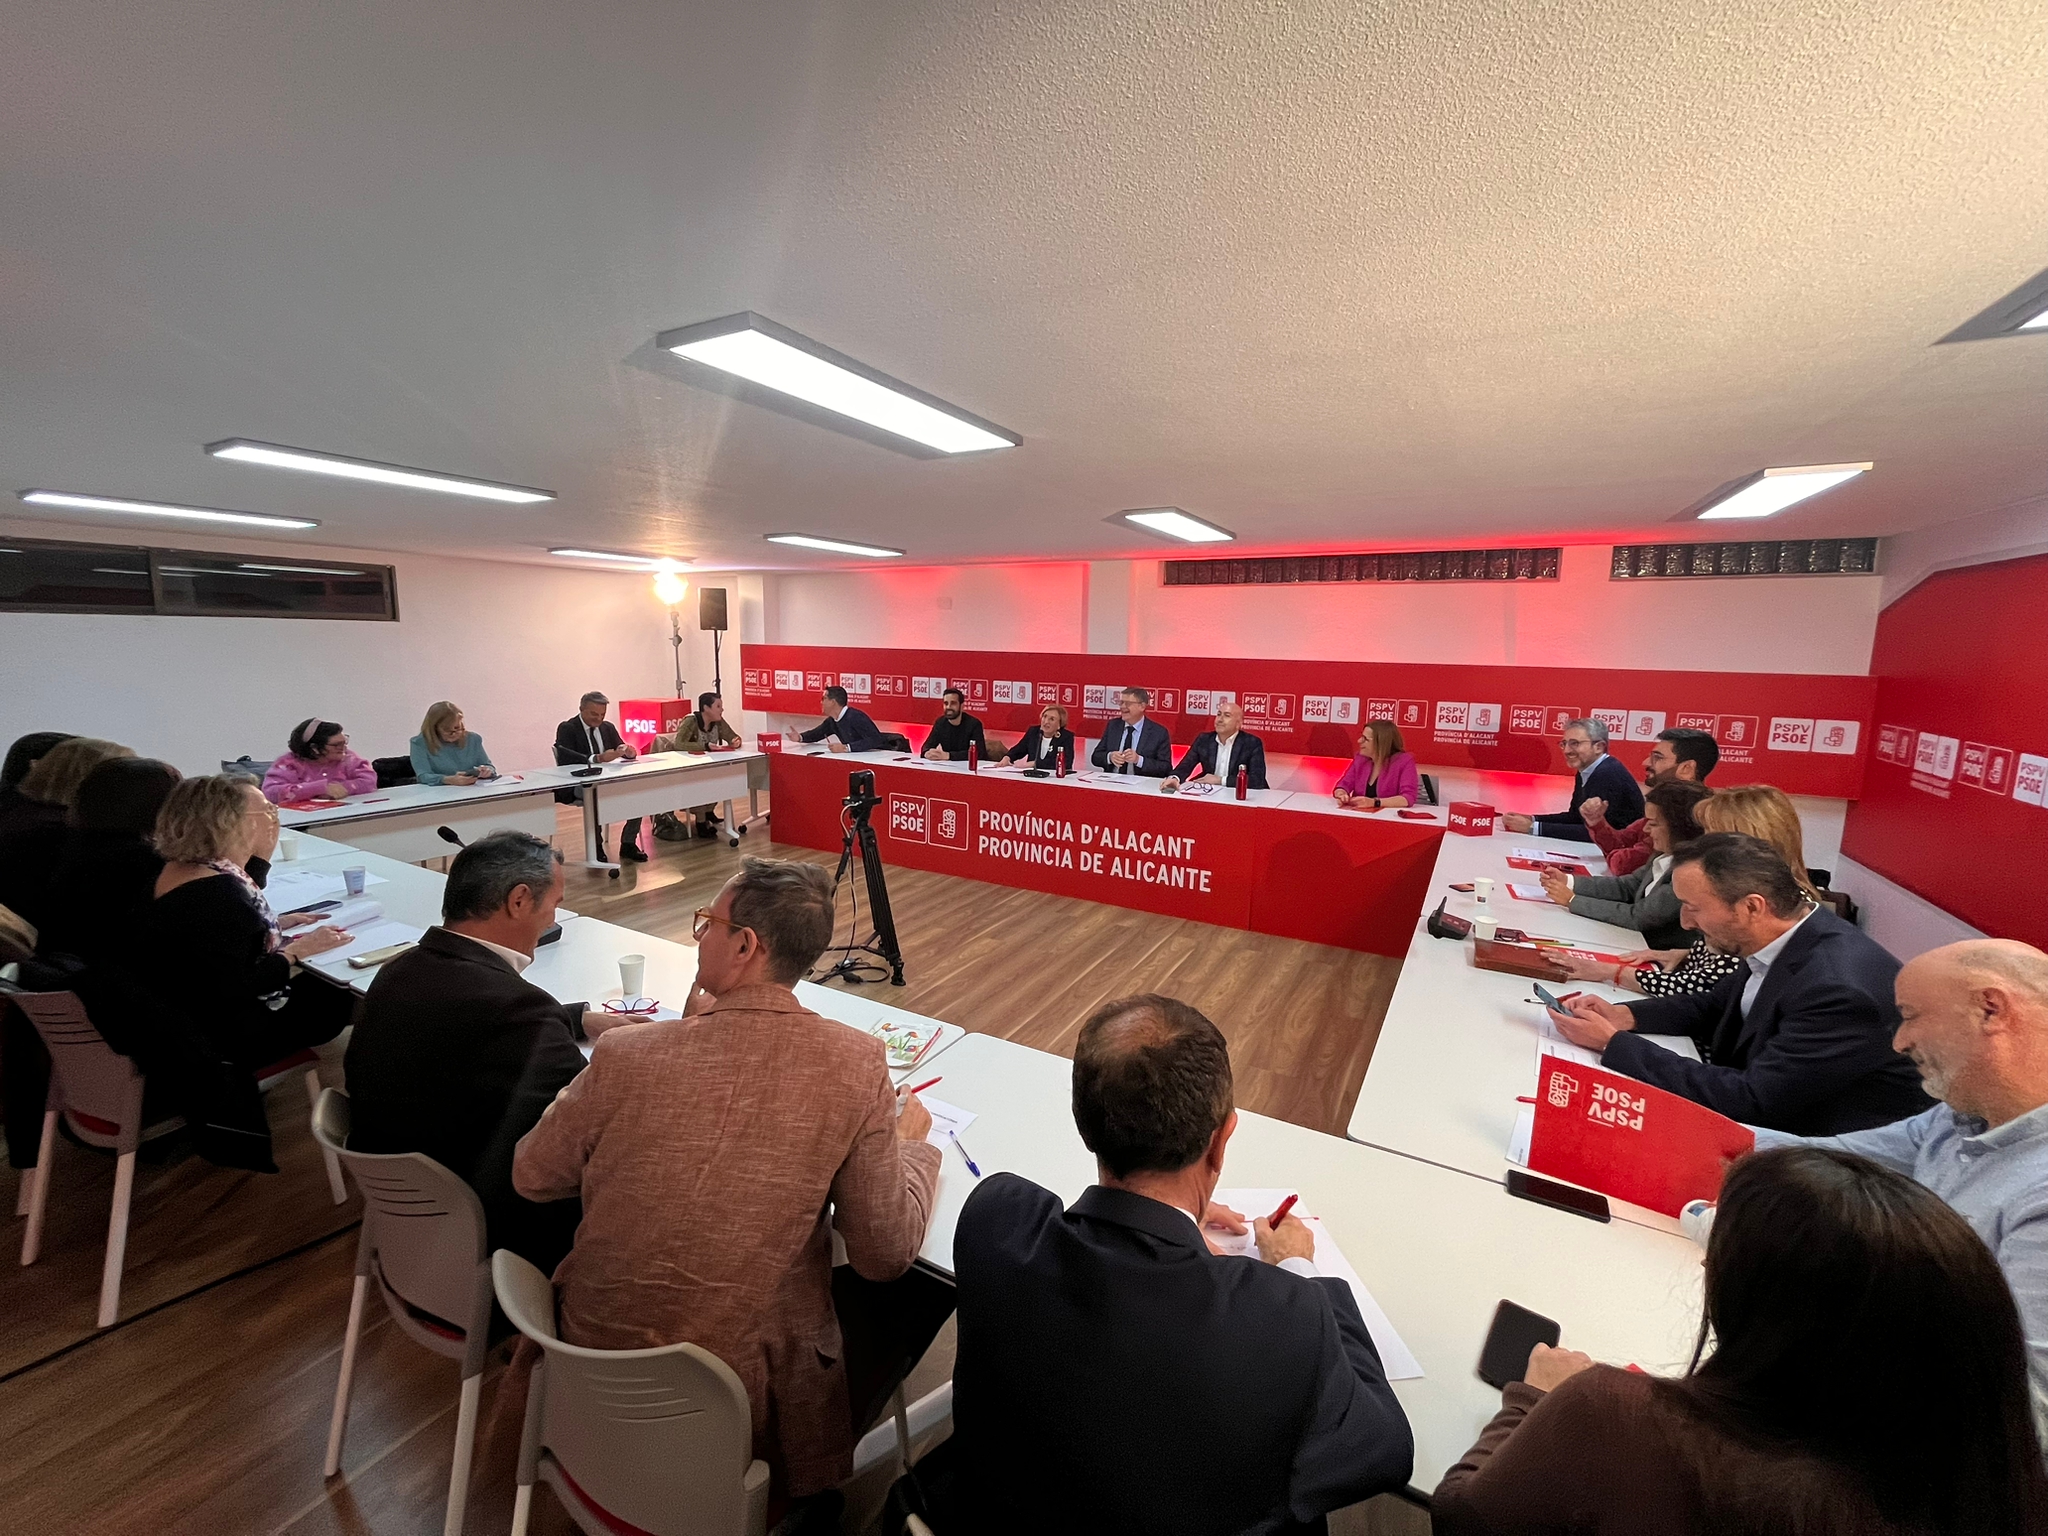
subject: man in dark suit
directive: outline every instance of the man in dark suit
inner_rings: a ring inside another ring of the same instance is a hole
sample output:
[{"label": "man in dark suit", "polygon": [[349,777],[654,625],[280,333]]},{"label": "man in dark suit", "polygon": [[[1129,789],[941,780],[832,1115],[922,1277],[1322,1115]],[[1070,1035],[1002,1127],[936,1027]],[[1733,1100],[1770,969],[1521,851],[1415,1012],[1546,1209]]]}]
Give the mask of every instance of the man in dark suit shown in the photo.
[{"label": "man in dark suit", "polygon": [[[1893,997],[1899,962],[1854,926],[1809,901],[1773,847],[1741,834],[1716,833],[1695,840],[1676,855],[1672,875],[1683,921],[1723,952],[1742,956],[1746,965],[1709,991],[1618,1006],[1584,995],[1551,1018],[1572,1043],[1603,1052],[1601,1064],[1687,1097],[1741,1122],[1802,1135],[1832,1135],[1890,1123],[1931,1107],[1912,1062],[1891,1046],[1900,1019]],[[1638,1038],[1642,1034],[1684,1034],[1700,1045],[1705,1061],[1692,1062]]]},{"label": "man in dark suit", "polygon": [[1413,1439],[1346,1281],[1315,1275],[1313,1234],[1294,1216],[1275,1229],[1255,1218],[1258,1259],[1212,1252],[1204,1224],[1244,1231],[1243,1222],[1210,1202],[1236,1122],[1227,1045],[1213,1024],[1183,1002],[1142,995],[1107,1004],[1083,1027],[1074,1053],[1073,1110],[1082,1139],[1097,1157],[1100,1182],[1064,1211],[1056,1195],[1012,1174],[995,1174],[977,1185],[960,1214],[954,1242],[958,1327],[950,1519],[937,1528],[991,1533],[1079,1530],[1209,1533],[1322,1531],[1328,1511],[1404,1485],[1411,1471]]},{"label": "man in dark suit", "polygon": [[1090,757],[1096,768],[1120,774],[1164,778],[1172,772],[1170,736],[1165,728],[1148,719],[1149,693],[1145,688],[1125,688],[1120,695],[1120,722],[1107,728]]},{"label": "man in dark suit", "polygon": [[1257,736],[1242,731],[1243,709],[1233,700],[1222,705],[1216,712],[1214,730],[1200,733],[1161,787],[1171,793],[1182,784],[1204,779],[1233,790],[1239,770],[1244,769],[1248,790],[1268,789],[1263,741]]},{"label": "man in dark suit", "polygon": [[[597,766],[621,760],[630,761],[638,756],[636,747],[624,741],[616,727],[605,718],[609,701],[603,693],[595,691],[585,694],[580,701],[578,715],[559,724],[554,744],[555,765],[572,767]],[[620,860],[630,862],[644,862],[648,856],[638,846],[641,818],[628,819],[622,830]],[[561,790],[555,795],[559,803],[579,803],[580,790]],[[598,859],[605,860],[602,826],[598,835]]]},{"label": "man in dark suit", "polygon": [[824,717],[819,726],[800,733],[790,732],[794,739],[807,743],[826,741],[831,752],[857,752],[878,750],[885,746],[878,728],[866,713],[849,705],[844,687],[832,686],[822,690],[821,705]]},{"label": "man in dark suit", "polygon": [[922,757],[933,760],[967,761],[970,742],[981,759],[988,756],[983,724],[979,719],[965,712],[964,695],[958,688],[947,688],[943,694],[942,715],[928,735]]},{"label": "man in dark suit", "polygon": [[542,932],[551,924],[564,887],[561,860],[548,843],[525,833],[504,830],[480,839],[456,854],[444,889],[442,926],[428,930],[414,949],[383,966],[365,998],[344,1062],[352,1114],[350,1148],[371,1153],[421,1152],[468,1181],[484,1205],[490,1246],[511,1248],[549,1273],[568,1251],[580,1216],[579,1202],[536,1204],[517,1196],[511,1184],[512,1150],[562,1088],[585,1067],[577,1042],[613,1020],[606,1013],[586,1014],[581,1003],[563,1004],[520,977]]},{"label": "man in dark suit", "polygon": [[1507,831],[1587,842],[1593,840],[1580,813],[1581,804],[1592,797],[1602,800],[1608,825],[1621,830],[1644,817],[1642,788],[1619,762],[1607,755],[1608,727],[1599,720],[1579,718],[1568,721],[1559,743],[1564,756],[1577,775],[1567,812],[1535,817],[1520,813],[1505,813],[1500,820]]}]

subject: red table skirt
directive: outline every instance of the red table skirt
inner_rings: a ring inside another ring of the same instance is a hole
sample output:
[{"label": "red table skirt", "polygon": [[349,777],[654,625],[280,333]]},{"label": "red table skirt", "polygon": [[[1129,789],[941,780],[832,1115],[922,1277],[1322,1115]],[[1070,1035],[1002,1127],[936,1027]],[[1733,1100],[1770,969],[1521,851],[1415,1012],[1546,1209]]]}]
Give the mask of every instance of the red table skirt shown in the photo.
[{"label": "red table skirt", "polygon": [[884,758],[780,754],[770,759],[775,839],[821,849],[839,849],[849,771],[872,769],[881,803],[871,818],[886,863],[1384,955],[1404,957],[1428,889],[1443,832],[1441,827],[1107,790],[1001,774],[947,774],[893,764]]}]

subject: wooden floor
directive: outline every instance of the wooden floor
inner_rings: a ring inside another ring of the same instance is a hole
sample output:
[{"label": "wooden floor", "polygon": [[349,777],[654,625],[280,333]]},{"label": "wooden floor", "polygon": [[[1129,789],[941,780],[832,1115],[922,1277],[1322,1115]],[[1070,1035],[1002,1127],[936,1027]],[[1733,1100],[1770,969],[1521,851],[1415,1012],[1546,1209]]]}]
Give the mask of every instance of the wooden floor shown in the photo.
[{"label": "wooden floor", "polygon": [[[433,1536],[440,1529],[453,1436],[457,1368],[400,1337],[371,1304],[342,1475],[325,1484],[320,1467],[352,1272],[359,1203],[333,1206],[296,1081],[272,1093],[279,1176],[232,1173],[195,1160],[139,1166],[119,1323],[93,1328],[112,1158],[60,1142],[41,1260],[0,1272],[0,1530],[43,1533],[286,1532]],[[1097,1004],[1133,992],[1165,992],[1201,1008],[1230,1038],[1240,1106],[1342,1135],[1400,966],[1398,961],[914,871],[889,870],[889,890],[905,957],[907,986],[874,989],[890,1003],[1064,1055]],[[615,879],[572,868],[566,904],[578,912],[686,943],[691,919],[746,854],[835,861],[837,857],[773,844],[765,826],[730,851],[723,842],[647,843],[655,858]],[[516,1432],[491,1432],[496,1366],[488,1379],[467,1530],[508,1530]],[[535,1533],[573,1529],[545,1494],[535,1500]],[[13,1210],[17,1176],[0,1172],[0,1200]],[[340,1050],[327,1050],[323,1078],[340,1083]],[[561,847],[578,841],[565,816]]]}]

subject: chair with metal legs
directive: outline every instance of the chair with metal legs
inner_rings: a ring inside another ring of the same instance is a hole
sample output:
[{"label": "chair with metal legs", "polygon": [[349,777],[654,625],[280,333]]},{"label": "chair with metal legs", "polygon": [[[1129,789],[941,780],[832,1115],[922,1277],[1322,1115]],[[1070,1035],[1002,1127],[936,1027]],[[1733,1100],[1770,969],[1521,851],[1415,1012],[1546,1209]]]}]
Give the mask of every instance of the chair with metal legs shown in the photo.
[{"label": "chair with metal legs", "polygon": [[178,1129],[184,1122],[174,1117],[147,1128],[143,1125],[145,1077],[130,1059],[111,1049],[90,1021],[76,993],[9,991],[4,995],[28,1017],[42,1039],[52,1062],[36,1165],[23,1176],[28,1198],[21,1262],[26,1267],[38,1260],[50,1187],[58,1119],[62,1114],[81,1141],[117,1154],[96,1325],[110,1327],[118,1313],[137,1151],[142,1142]]},{"label": "chair with metal legs", "polygon": [[692,1343],[616,1351],[571,1346],[556,1335],[553,1283],[527,1260],[501,1249],[491,1259],[499,1304],[511,1322],[543,1351],[529,1385],[512,1529],[514,1536],[525,1536],[535,1481],[546,1480],[581,1531],[600,1536],[631,1529],[649,1536],[760,1536],[765,1531],[770,1469],[751,1454],[752,1424],[748,1397],[737,1375],[720,1359]]},{"label": "chair with metal legs", "polygon": [[366,1295],[374,1278],[395,1327],[423,1347],[461,1362],[462,1380],[444,1534],[458,1536],[462,1530],[492,1309],[492,1283],[482,1206],[468,1183],[423,1154],[365,1154],[347,1149],[351,1109],[346,1093],[330,1088],[321,1093],[313,1111],[313,1135],[345,1166],[364,1196],[364,1215],[324,1469],[329,1478],[338,1474]]}]

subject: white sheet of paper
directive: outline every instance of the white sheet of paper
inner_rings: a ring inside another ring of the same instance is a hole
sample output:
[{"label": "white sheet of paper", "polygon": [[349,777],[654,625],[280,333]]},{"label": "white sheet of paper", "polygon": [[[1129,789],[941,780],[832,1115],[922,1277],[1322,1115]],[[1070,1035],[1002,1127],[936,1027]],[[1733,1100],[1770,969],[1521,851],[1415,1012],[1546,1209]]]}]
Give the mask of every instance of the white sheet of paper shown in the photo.
[{"label": "white sheet of paper", "polygon": [[[1313,1233],[1315,1241],[1314,1261],[1320,1275],[1343,1280],[1349,1285],[1389,1380],[1418,1379],[1424,1375],[1421,1365],[1319,1219],[1298,1203],[1293,1211]],[[1294,1191],[1286,1188],[1258,1189],[1218,1189],[1212,1199],[1243,1214],[1249,1221],[1266,1219]],[[1250,1234],[1234,1238],[1222,1233],[1209,1233],[1220,1248],[1256,1259],[1256,1243]]]},{"label": "white sheet of paper", "polygon": [[1515,882],[1506,882],[1506,888],[1510,895],[1521,900],[1543,902],[1548,902],[1550,898],[1541,884],[1530,884]]},{"label": "white sheet of paper", "polygon": [[426,930],[417,926],[387,919],[380,919],[353,930],[351,942],[312,958],[307,964],[344,983],[360,978],[366,980],[375,972],[355,969],[347,964],[348,957],[403,942],[417,942]]},{"label": "white sheet of paper", "polygon": [[[340,871],[317,871],[288,867],[273,867],[266,879],[265,895],[275,913],[284,913],[314,902],[347,899],[345,882]],[[387,883],[385,877],[372,873],[366,876],[366,886]]]},{"label": "white sheet of paper", "polygon": [[978,1117],[976,1112],[968,1111],[939,1100],[927,1093],[918,1096],[931,1116],[933,1123],[926,1139],[931,1144],[943,1149],[948,1141],[971,1126]]},{"label": "white sheet of paper", "polygon": [[[1546,1009],[1539,1014],[1539,1033],[1538,1056],[1548,1053],[1562,1055],[1589,1065],[1599,1065],[1599,1054],[1574,1045],[1560,1034]],[[1687,1059],[1697,1061],[1701,1059],[1696,1043],[1689,1037],[1643,1033],[1640,1039]]]},{"label": "white sheet of paper", "polygon": [[1507,1160],[1518,1166],[1527,1167],[1533,1133],[1534,1104],[1523,1103],[1518,1105],[1518,1111],[1505,1153]]}]

